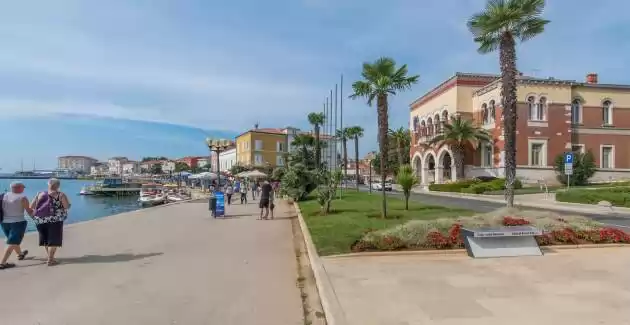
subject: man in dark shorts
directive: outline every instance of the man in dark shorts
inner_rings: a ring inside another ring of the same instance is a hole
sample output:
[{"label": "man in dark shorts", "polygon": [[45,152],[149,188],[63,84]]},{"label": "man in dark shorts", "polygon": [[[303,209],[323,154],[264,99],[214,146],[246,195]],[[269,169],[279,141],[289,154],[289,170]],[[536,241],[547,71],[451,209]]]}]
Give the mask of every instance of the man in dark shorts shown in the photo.
[{"label": "man in dark shorts", "polygon": [[[261,210],[260,217],[260,219],[267,219],[269,214],[270,200],[270,196],[272,191],[272,187],[268,181],[265,181],[261,188],[260,201],[259,206]],[[265,213],[264,218],[263,215],[263,210]]]}]

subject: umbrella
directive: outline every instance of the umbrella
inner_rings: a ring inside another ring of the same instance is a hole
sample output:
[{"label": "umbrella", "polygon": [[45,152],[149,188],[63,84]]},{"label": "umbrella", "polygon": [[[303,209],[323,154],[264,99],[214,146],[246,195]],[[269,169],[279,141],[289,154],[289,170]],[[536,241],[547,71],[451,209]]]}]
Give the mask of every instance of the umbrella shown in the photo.
[{"label": "umbrella", "polygon": [[248,174],[251,172],[247,171],[243,171],[243,172],[237,174],[236,176],[239,177],[248,177]]},{"label": "umbrella", "polygon": [[210,172],[203,172],[199,174],[197,174],[198,178],[202,179],[206,179],[213,180],[217,179],[217,174]]},{"label": "umbrella", "polygon": [[246,177],[253,178],[263,178],[268,176],[264,173],[257,170],[253,170],[248,173]]},{"label": "umbrella", "polygon": [[190,172],[182,171],[178,173],[182,176],[191,176],[192,174]]}]

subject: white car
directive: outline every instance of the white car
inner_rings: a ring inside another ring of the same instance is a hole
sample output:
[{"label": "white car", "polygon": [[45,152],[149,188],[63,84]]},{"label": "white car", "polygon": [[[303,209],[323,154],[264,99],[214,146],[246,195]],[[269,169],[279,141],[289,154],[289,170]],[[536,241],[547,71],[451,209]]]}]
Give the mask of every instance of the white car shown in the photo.
[{"label": "white car", "polygon": [[[379,182],[373,182],[371,186],[373,190],[377,190],[380,191],[382,190],[382,184]],[[391,183],[385,183],[385,191],[392,191],[392,187]]]}]

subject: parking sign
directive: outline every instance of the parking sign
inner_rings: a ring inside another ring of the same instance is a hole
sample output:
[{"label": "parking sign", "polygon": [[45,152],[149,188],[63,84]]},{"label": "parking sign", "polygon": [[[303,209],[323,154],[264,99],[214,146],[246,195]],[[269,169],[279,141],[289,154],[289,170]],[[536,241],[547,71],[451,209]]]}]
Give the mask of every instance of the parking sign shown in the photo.
[{"label": "parking sign", "polygon": [[573,153],[569,152],[570,153],[565,153],[565,164],[573,164],[573,160],[574,156]]}]

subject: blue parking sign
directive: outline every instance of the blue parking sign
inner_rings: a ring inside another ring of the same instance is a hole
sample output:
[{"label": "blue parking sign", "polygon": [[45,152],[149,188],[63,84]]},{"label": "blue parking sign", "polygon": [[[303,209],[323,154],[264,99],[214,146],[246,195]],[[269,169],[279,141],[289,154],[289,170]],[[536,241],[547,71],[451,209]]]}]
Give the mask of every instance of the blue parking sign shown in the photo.
[{"label": "blue parking sign", "polygon": [[573,153],[565,153],[565,164],[571,164],[573,163],[573,159],[574,157]]}]

